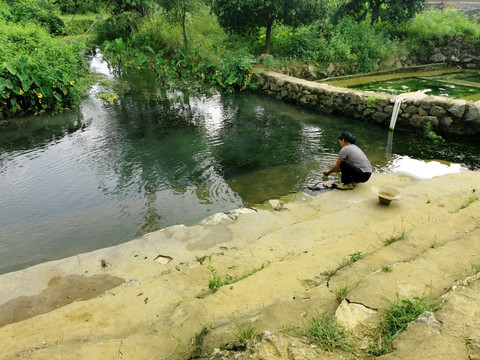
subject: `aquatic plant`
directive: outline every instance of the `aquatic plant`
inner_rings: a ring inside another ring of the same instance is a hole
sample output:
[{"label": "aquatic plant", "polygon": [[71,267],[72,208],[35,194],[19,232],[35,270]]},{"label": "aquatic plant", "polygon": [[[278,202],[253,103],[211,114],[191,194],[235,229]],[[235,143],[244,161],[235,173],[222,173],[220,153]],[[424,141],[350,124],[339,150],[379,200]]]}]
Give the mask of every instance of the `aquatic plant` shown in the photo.
[{"label": "aquatic plant", "polygon": [[438,135],[433,131],[431,122],[429,121],[428,121],[425,126],[424,129],[424,137],[433,141],[435,145],[445,141],[443,137],[439,135]]}]

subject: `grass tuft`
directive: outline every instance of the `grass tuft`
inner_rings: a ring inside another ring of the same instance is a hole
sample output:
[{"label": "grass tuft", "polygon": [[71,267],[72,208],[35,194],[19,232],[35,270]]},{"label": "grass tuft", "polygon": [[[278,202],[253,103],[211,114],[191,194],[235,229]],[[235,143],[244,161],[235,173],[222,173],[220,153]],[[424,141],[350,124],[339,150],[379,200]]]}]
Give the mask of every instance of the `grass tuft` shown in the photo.
[{"label": "grass tuft", "polygon": [[242,326],[237,326],[237,330],[235,333],[235,335],[238,340],[243,343],[247,342],[247,340],[253,339],[257,334],[256,329],[253,325],[249,324],[248,325]]},{"label": "grass tuft", "polygon": [[346,282],[344,285],[335,290],[335,294],[338,301],[343,301],[351,290],[357,285],[355,284],[351,284]]},{"label": "grass tuft", "polygon": [[480,199],[479,198],[475,193],[474,195],[472,195],[460,206],[459,210],[462,210],[466,208],[476,201]]},{"label": "grass tuft", "polygon": [[319,317],[312,318],[307,328],[300,331],[301,335],[306,336],[311,342],[320,346],[324,350],[331,352],[337,350],[352,351],[352,346],[348,340],[346,330],[337,323],[335,319],[328,317],[325,314]]},{"label": "grass tuft", "polygon": [[384,242],[384,246],[387,246],[393,243],[401,240],[405,238],[406,234],[405,230],[404,229],[401,233],[395,234],[387,238]]},{"label": "grass tuft", "polygon": [[380,329],[375,338],[374,344],[370,346],[369,351],[372,355],[379,356],[386,354],[390,351],[392,341],[403,331],[407,328],[408,324],[416,319],[420,315],[427,311],[436,311],[439,307],[435,306],[433,302],[423,298],[414,297],[414,300],[404,299],[395,303],[390,303],[380,324]]},{"label": "grass tuft", "polygon": [[217,270],[210,264],[207,268],[211,271],[210,276],[208,284],[209,289],[214,290],[219,288],[222,286],[232,284],[237,282],[250,276],[263,269],[266,266],[263,264],[258,268],[254,268],[250,273],[245,274],[238,278],[234,278],[230,276],[225,276],[223,280],[218,274]]}]

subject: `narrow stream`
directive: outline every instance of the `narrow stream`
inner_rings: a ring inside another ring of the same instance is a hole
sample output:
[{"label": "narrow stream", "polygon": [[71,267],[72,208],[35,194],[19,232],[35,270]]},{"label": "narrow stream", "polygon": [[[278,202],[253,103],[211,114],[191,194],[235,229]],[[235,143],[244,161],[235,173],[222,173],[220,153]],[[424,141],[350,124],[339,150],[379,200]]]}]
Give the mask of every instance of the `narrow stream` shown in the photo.
[{"label": "narrow stream", "polygon": [[[100,90],[96,85],[78,108],[60,114],[21,118],[2,123],[0,129],[0,273],[17,270],[39,263],[122,243],[149,232],[176,224],[192,225],[211,214],[260,203],[267,199],[281,196],[319,182],[323,171],[335,162],[339,148],[337,138],[340,132],[347,129],[357,136],[359,146],[364,149],[377,172],[415,173],[418,177],[430,177],[438,173],[465,171],[480,168],[479,143],[449,138],[445,144],[428,144],[423,137],[400,132],[389,138],[388,131],[373,125],[319,113],[256,94],[222,95],[189,97],[181,93],[164,94],[151,79],[139,77],[127,80],[132,92],[113,104],[101,101],[94,96]],[[91,61],[91,68],[113,78],[98,53]],[[418,159],[438,159],[458,163],[449,167],[438,163],[426,163]]]}]

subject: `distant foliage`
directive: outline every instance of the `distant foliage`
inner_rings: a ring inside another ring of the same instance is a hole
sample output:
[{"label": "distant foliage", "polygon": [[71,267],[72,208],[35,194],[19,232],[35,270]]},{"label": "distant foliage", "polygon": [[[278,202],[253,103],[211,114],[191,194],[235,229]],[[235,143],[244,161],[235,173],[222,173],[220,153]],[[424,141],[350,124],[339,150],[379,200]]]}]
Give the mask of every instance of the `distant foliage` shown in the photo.
[{"label": "distant foliage", "polygon": [[[374,70],[377,64],[390,54],[396,51],[396,43],[390,39],[389,35],[381,32],[377,32],[375,27],[371,26],[368,22],[358,22],[351,18],[344,18],[335,26],[330,24],[324,25],[319,29],[319,25],[312,25],[295,29],[288,27],[279,27],[272,37],[272,55],[289,59],[311,59],[322,63],[335,62],[351,62],[351,72],[366,72]],[[261,38],[254,45],[255,52],[261,45]]]},{"label": "distant foliage", "polygon": [[105,0],[55,0],[54,3],[59,7],[60,11],[64,14],[79,14],[94,13],[99,11],[104,5]]},{"label": "distant foliage", "polygon": [[415,15],[423,10],[428,0],[346,0],[338,8],[335,18],[338,20],[346,16],[352,16],[359,21],[370,20],[371,24],[375,24],[379,21],[387,22],[393,24],[400,24],[412,19]]},{"label": "distant foliage", "polygon": [[460,13],[456,11],[449,11],[429,10],[418,15],[408,24],[401,28],[406,38],[413,38],[419,41],[435,41],[441,44],[445,44],[449,38],[460,36],[472,39],[480,37],[480,25],[476,19],[468,19]]},{"label": "distant foliage", "polygon": [[33,0],[20,0],[16,1],[10,0],[0,2],[0,14],[5,21],[17,23],[29,23],[33,22],[38,24],[54,35],[59,35],[63,34],[65,25],[59,15],[56,7],[52,0],[35,1]]},{"label": "distant foliage", "polygon": [[95,30],[97,37],[97,42],[101,44],[105,41],[111,41],[117,38],[122,38],[120,39],[126,40],[136,31],[141,20],[141,16],[140,13],[132,11],[128,11],[117,15],[108,17],[108,18],[99,22],[96,26]]},{"label": "distant foliage", "polygon": [[213,12],[217,15],[220,25],[229,32],[242,34],[255,32],[262,27],[266,27],[265,40],[265,53],[269,53],[269,49],[272,29],[274,23],[282,23],[294,27],[311,23],[321,16],[321,2],[317,0],[298,0],[294,1],[286,0],[274,0],[270,1],[256,0],[210,0]]}]

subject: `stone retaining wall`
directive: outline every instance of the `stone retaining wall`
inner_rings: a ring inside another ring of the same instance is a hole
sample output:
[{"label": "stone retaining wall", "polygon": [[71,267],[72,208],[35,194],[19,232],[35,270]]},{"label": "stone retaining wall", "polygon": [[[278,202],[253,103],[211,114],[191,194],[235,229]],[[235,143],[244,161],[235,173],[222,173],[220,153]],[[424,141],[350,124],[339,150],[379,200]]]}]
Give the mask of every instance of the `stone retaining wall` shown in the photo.
[{"label": "stone retaining wall", "polygon": [[463,12],[467,16],[471,18],[474,16],[480,17],[480,1],[461,1],[445,0],[443,1],[439,0],[437,1],[429,1],[427,7],[428,8],[438,9],[443,10],[457,10]]},{"label": "stone retaining wall", "polygon": [[[339,114],[359,120],[373,122],[388,128],[393,110],[395,99],[400,96],[337,87],[326,84],[296,78],[262,69],[257,69],[259,83],[262,91],[285,101],[289,101],[333,114]],[[480,136],[480,101],[475,102],[463,100],[457,100],[435,96],[428,96],[422,93],[411,93],[400,95],[406,98],[399,111],[396,128],[424,131],[425,125],[430,122],[434,131],[440,134],[452,134],[474,136]]]}]

